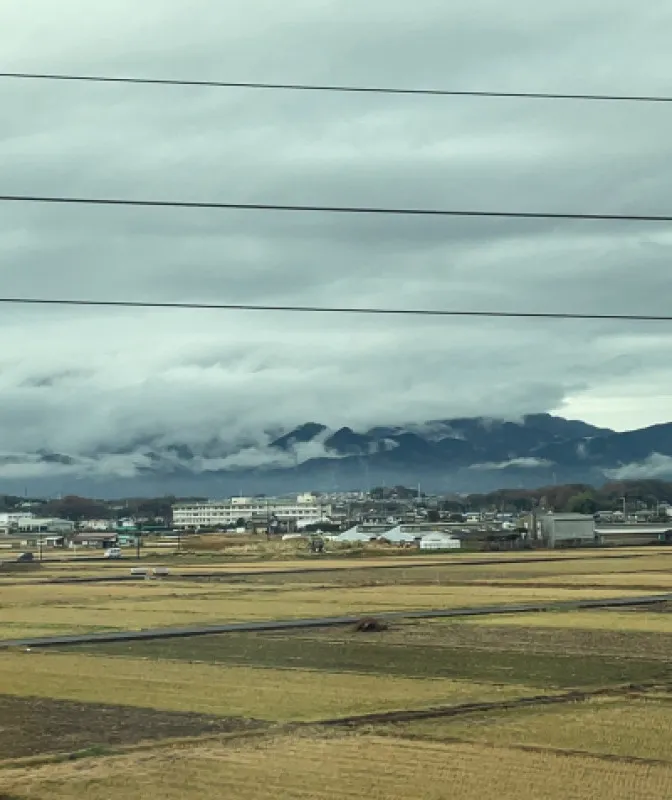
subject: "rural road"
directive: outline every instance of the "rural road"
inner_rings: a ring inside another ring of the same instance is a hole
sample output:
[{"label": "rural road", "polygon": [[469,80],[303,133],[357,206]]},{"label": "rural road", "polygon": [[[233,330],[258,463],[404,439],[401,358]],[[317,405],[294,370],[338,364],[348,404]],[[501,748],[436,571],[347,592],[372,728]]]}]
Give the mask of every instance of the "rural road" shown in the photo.
[{"label": "rural road", "polygon": [[354,625],[364,617],[373,616],[378,619],[389,621],[405,619],[463,618],[502,614],[541,612],[596,608],[611,608],[641,606],[672,601],[672,594],[616,598],[528,604],[516,604],[469,608],[385,612],[372,614],[365,612],[355,615],[303,619],[229,623],[215,625],[149,629],[137,631],[112,631],[92,634],[29,638],[0,641],[0,649],[17,648],[43,648],[68,645],[195,637],[205,635],[244,632],[288,631],[315,628]]}]

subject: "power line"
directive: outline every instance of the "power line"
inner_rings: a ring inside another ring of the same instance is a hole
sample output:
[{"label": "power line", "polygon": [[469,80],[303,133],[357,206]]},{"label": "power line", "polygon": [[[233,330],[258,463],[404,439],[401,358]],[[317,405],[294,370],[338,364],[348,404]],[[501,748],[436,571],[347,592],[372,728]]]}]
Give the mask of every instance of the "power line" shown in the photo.
[{"label": "power line", "polygon": [[631,215],[619,214],[511,211],[462,210],[449,209],[341,206],[214,202],[108,198],[51,196],[0,195],[0,202],[80,205],[170,208],[225,210],[262,211],[345,214],[412,216],[502,218],[638,222],[672,222],[672,215]]},{"label": "power line", "polygon": [[242,89],[255,90],[321,92],[364,94],[410,95],[449,97],[462,97],[572,101],[646,103],[672,103],[672,96],[656,95],[621,95],[592,93],[584,94],[541,92],[513,92],[482,90],[465,90],[346,85],[220,81],[152,78],[70,74],[13,72],[1,72],[0,78],[23,80],[122,84]]},{"label": "power line", "polygon": [[672,315],[664,315],[562,312],[492,311],[436,309],[414,309],[367,307],[330,307],[303,305],[283,305],[177,302],[127,301],[56,298],[14,297],[0,297],[0,304],[27,305],[100,307],[148,309],[272,312],[319,314],[340,314],[472,318],[525,319],[536,320],[609,321],[658,322],[672,322]]}]

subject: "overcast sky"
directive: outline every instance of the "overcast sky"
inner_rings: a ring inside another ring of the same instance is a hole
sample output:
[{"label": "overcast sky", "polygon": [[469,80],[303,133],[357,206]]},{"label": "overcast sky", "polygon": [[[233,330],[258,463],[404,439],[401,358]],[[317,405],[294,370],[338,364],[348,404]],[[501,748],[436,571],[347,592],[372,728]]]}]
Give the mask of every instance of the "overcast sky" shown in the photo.
[{"label": "overcast sky", "polygon": [[[547,410],[622,430],[672,419],[672,325],[464,320],[210,312],[124,311],[0,306],[0,426],[3,452],[82,452],[151,434],[191,443],[311,420],[353,427],[465,415],[507,416]],[[672,213],[672,106],[329,94],[0,81],[0,185],[2,194],[79,195],[240,202],[371,205],[621,213]],[[669,313],[672,225],[366,217],[4,204],[0,208],[0,295],[9,296],[503,310]],[[365,0],[141,0],[8,0],[0,5],[1,69],[234,81],[306,82],[510,91],[669,94],[671,5],[667,0],[571,0],[557,5],[528,0]]]}]

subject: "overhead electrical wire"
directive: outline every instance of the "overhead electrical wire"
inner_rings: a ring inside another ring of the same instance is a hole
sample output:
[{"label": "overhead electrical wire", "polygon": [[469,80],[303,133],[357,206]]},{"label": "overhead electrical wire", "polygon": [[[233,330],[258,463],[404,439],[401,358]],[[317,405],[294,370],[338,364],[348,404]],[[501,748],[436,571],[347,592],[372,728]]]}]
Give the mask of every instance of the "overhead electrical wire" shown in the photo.
[{"label": "overhead electrical wire", "polygon": [[24,195],[0,195],[0,202],[104,206],[171,208],[223,210],[268,211],[307,213],[451,217],[466,217],[604,221],[635,222],[672,222],[672,215],[638,214],[574,213],[561,212],[481,210],[354,206],[341,206],[293,204],[248,203],[163,200],[120,198]]},{"label": "overhead electrical wire", "polygon": [[297,83],[282,83],[156,78],[54,73],[12,72],[0,72],[0,78],[4,79],[93,83],[219,88],[278,91],[328,92],[335,93],[404,95],[543,100],[636,103],[672,103],[672,96],[658,95],[627,95],[592,93],[519,92],[484,90],[470,90],[427,88],[413,88],[374,86]]},{"label": "overhead electrical wire", "polygon": [[[672,215],[579,213],[524,211],[496,211],[455,209],[277,204],[263,203],[237,203],[111,198],[26,195],[0,195],[0,202],[108,206],[346,214],[414,216],[535,219],[637,222],[672,222]],[[312,314],[393,315],[400,316],[542,320],[660,322],[672,322],[672,315],[626,314],[601,314],[597,313],[385,308],[375,307],[326,307],[322,306],[104,300],[26,297],[0,297],[0,305],[24,305],[179,310],[273,312]],[[573,101],[671,103],[672,96],[648,95],[579,94],[536,92],[513,92],[362,86],[193,80],[50,73],[0,72],[1,79],[166,86],[373,94]]]},{"label": "overhead electrical wire", "polygon": [[559,312],[465,310],[409,308],[353,307],[330,307],[306,305],[281,305],[220,303],[105,300],[79,299],[56,299],[32,297],[0,297],[0,304],[15,305],[66,306],[177,310],[276,312],[315,314],[336,314],[437,317],[548,320],[658,322],[672,322],[672,315]]}]

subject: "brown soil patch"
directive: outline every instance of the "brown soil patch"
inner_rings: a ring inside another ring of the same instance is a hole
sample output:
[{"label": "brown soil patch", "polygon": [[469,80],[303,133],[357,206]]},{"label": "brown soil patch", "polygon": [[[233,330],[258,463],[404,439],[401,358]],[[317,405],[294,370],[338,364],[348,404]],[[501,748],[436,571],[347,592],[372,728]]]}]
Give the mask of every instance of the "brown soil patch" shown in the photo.
[{"label": "brown soil patch", "polygon": [[36,698],[23,698],[0,695],[0,760],[56,753],[71,753],[76,751],[135,744],[140,742],[250,730],[263,727],[266,723],[242,718],[223,718],[198,714],[166,712],[127,706],[91,704]]}]

